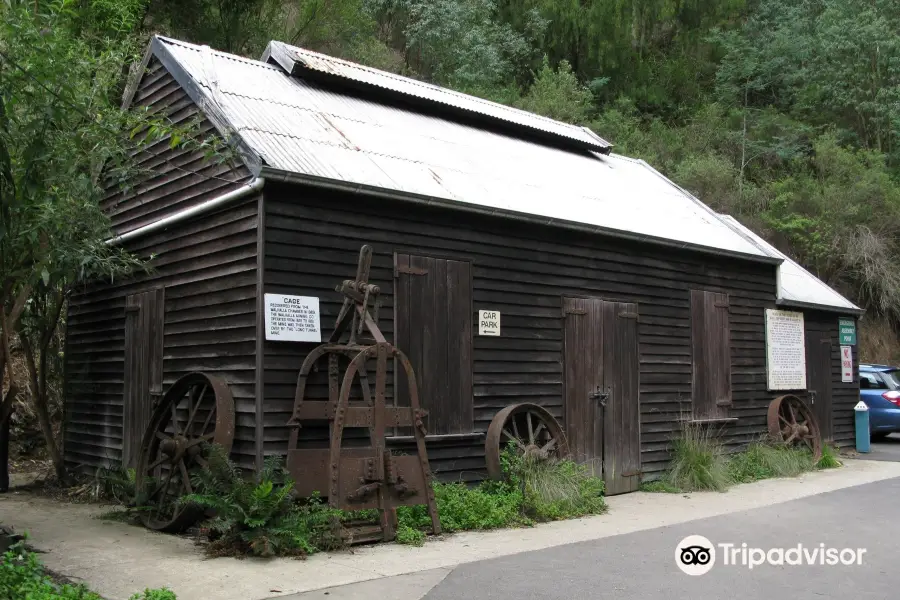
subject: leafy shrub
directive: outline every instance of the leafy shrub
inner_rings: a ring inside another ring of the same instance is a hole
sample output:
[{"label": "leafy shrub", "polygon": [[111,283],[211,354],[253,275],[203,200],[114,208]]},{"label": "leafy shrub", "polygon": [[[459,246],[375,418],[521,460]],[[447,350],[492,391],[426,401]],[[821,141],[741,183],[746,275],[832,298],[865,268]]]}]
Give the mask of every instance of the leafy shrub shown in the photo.
[{"label": "leafy shrub", "polygon": [[[472,488],[463,483],[446,483],[435,482],[434,487],[437,507],[442,530],[447,533],[464,530],[485,530],[527,524],[527,520],[522,515],[523,498],[520,492],[509,484],[486,482]],[[400,527],[407,526],[418,529],[430,527],[431,521],[425,504],[398,508],[398,520]]]},{"label": "leafy shrub", "polygon": [[733,455],[729,461],[728,468],[730,476],[734,482],[748,482],[777,477],[795,477],[814,468],[814,464],[811,453],[807,450],[762,442],[756,442],[749,445],[745,451]]},{"label": "leafy shrub", "polygon": [[406,545],[419,546],[423,546],[426,537],[424,532],[407,524],[403,524],[398,527],[396,534],[396,539],[397,543]]},{"label": "leafy shrub", "polygon": [[721,443],[712,431],[701,424],[684,422],[680,434],[673,442],[673,456],[667,476],[668,483],[679,489],[686,491],[695,491],[706,490],[725,491],[730,483],[728,464]]},{"label": "leafy shrub", "polygon": [[137,593],[131,596],[129,600],[177,600],[176,595],[172,591],[165,588],[159,589],[146,589],[141,593]]},{"label": "leafy shrub", "polygon": [[822,449],[822,455],[816,465],[816,469],[828,469],[840,467],[843,463],[838,459],[839,453],[838,449],[825,443]]},{"label": "leafy shrub", "polygon": [[206,549],[209,554],[217,556],[250,554],[265,557],[280,555],[306,555],[338,545],[339,536],[333,533],[339,524],[340,512],[329,508],[317,497],[299,505],[293,498],[293,482],[285,470],[279,457],[269,457],[255,479],[247,478],[220,447],[212,446],[209,455],[209,469],[198,472],[191,478],[195,493],[181,498],[182,502],[196,504],[215,511],[216,517],[210,522],[210,530],[216,537]]}]

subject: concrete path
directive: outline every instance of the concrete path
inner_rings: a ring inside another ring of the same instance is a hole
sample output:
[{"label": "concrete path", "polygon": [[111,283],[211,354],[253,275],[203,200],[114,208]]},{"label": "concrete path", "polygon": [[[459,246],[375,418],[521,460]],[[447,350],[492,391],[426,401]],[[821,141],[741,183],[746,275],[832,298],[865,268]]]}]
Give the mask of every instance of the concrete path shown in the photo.
[{"label": "concrete path", "polygon": [[[503,598],[522,600],[573,600],[590,599],[669,600],[675,598],[698,600],[719,600],[732,597],[747,600],[848,598],[882,600],[897,597],[900,579],[896,564],[896,541],[900,533],[900,523],[887,516],[893,514],[900,491],[900,479],[892,479],[753,510],[599,540],[459,566],[424,596],[426,600],[483,600]],[[765,551],[802,546],[809,549],[864,550],[858,562],[845,553],[848,564],[758,564],[751,569],[735,554],[738,564],[727,564],[721,544],[732,544],[740,550],[742,544]],[[686,575],[675,565],[675,550],[681,540],[693,534],[708,537],[716,551],[715,561],[707,573],[697,576]]]},{"label": "concrete path", "polygon": [[876,442],[872,442],[870,446],[870,452],[865,454],[860,454],[856,457],[863,460],[890,461],[900,461],[900,434],[890,434],[884,440]]},{"label": "concrete path", "polygon": [[[379,545],[346,552],[316,555],[307,560],[204,559],[200,548],[185,539],[153,533],[128,525],[92,518],[104,510],[96,507],[63,504],[15,493],[0,497],[0,521],[31,533],[33,545],[47,552],[42,558],[51,569],[83,581],[110,600],[126,599],[139,588],[168,586],[178,594],[179,600],[259,600],[281,596],[340,598],[382,597],[381,589],[393,590],[388,596],[397,599],[418,598],[460,564],[669,526],[709,517],[745,511],[900,476],[900,463],[852,460],[841,469],[809,474],[796,479],[773,480],[738,486],[728,492],[681,495],[637,493],[610,498],[611,513],[597,517],[540,525],[535,528],[458,534],[415,548],[393,545]],[[355,587],[333,588],[391,576],[418,575]]]}]

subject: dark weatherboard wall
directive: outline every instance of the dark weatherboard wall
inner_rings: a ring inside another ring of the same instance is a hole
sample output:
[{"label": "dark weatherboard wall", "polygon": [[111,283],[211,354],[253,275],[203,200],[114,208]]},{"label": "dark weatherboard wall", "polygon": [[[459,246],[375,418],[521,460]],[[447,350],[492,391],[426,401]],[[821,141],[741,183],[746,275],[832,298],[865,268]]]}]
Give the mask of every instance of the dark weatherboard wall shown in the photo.
[{"label": "dark weatherboard wall", "polygon": [[[323,339],[329,334],[341,302],[333,286],[354,274],[360,245],[366,243],[375,247],[370,281],[381,286],[384,302],[380,325],[389,341],[394,337],[395,254],[470,262],[472,277],[472,320],[479,309],[492,309],[501,312],[501,337],[473,336],[473,419],[469,431],[483,433],[499,409],[514,402],[537,402],[563,421],[563,297],[595,297],[637,304],[639,313],[641,454],[645,475],[664,469],[670,440],[680,418],[690,418],[692,410],[691,289],[727,294],[731,352],[732,402],[722,426],[729,445],[743,444],[764,432],[766,408],[774,395],[766,390],[764,309],[775,305],[775,266],[514,223],[509,221],[309,188],[267,185],[265,194],[264,287],[266,292],[320,297]],[[264,373],[265,453],[273,454],[285,452],[297,370],[313,343],[265,342]],[[482,436],[462,433],[428,445],[433,468],[445,479],[477,478],[484,465]]]},{"label": "dark weatherboard wall", "polygon": [[[142,431],[152,396],[138,394],[148,405],[126,402],[126,368],[141,368],[126,363],[126,344],[147,343],[146,337],[161,335],[163,339],[148,344],[149,353],[141,360],[153,374],[150,383],[153,392],[164,391],[178,376],[195,370],[223,375],[231,386],[238,414],[234,454],[243,465],[252,466],[255,450],[255,386],[258,198],[247,198],[240,203],[124,243],[124,247],[145,259],[155,254],[151,271],[128,280],[91,285],[81,290],[70,300],[67,320],[65,458],[71,467],[86,469],[118,463],[123,457],[123,428],[130,419],[132,432]],[[250,176],[245,168],[207,161],[202,151],[172,150],[167,140],[162,140],[139,156],[140,167],[153,172],[126,197],[114,192],[104,203],[117,234],[122,234],[239,187]],[[151,111],[165,114],[181,125],[200,115],[198,109],[168,73],[155,60],[149,64],[134,96],[134,104],[149,106]],[[139,311],[139,321],[148,327],[126,332],[126,302],[135,308],[146,291],[163,302],[163,310],[146,316]],[[201,119],[199,133],[213,131],[209,121]],[[140,444],[131,438],[124,446]]]}]

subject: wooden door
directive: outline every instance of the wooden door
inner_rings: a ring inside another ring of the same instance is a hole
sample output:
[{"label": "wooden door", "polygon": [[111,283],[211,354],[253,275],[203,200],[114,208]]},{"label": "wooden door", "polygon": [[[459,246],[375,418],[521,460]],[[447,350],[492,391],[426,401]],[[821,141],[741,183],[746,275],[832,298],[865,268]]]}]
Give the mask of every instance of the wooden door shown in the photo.
[{"label": "wooden door", "polygon": [[639,357],[638,332],[638,308],[636,304],[603,302],[604,321],[603,332],[603,360],[604,388],[609,395],[603,412],[604,428],[604,444],[603,467],[607,495],[636,491],[639,487],[641,470],[640,453]]},{"label": "wooden door", "polygon": [[603,422],[599,396],[603,387],[603,301],[592,298],[563,298],[563,307],[565,318],[564,349],[565,393],[565,427],[570,451],[574,459],[581,463],[591,462],[599,475],[602,470],[603,442]]},{"label": "wooden door", "polygon": [[637,327],[637,304],[608,302],[593,298],[565,298],[563,302],[565,317],[565,410],[566,430],[573,457],[580,462],[592,464],[605,481],[608,495],[636,490],[640,482],[639,353]]},{"label": "wooden door", "polygon": [[[419,399],[423,409],[427,410],[426,425],[428,434],[450,434],[471,433],[474,425],[473,384],[472,274],[470,262],[395,254],[395,343],[408,357],[416,375]],[[402,370],[395,368],[398,405],[409,406],[407,381]]]},{"label": "wooden door", "polygon": [[832,383],[831,360],[832,345],[831,339],[821,332],[817,331],[807,332],[806,340],[808,401],[819,423],[823,440],[830,442],[833,438],[832,409]]},{"label": "wooden door", "polygon": [[149,424],[154,404],[162,394],[164,305],[164,290],[160,288],[126,297],[125,347],[123,411],[122,464],[126,467],[136,467],[142,437]]}]

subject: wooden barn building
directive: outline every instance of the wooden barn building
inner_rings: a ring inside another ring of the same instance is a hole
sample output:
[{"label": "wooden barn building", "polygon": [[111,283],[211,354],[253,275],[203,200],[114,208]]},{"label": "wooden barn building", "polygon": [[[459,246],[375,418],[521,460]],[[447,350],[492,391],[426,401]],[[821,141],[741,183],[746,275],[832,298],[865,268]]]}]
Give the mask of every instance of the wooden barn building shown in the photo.
[{"label": "wooden barn building", "polygon": [[[722,217],[641,161],[614,154],[609,143],[589,130],[273,41],[259,62],[156,36],[124,101],[184,124],[198,118],[203,133],[219,137],[237,151],[235,161],[211,161],[202,150],[172,149],[165,140],[140,155],[141,165],[155,173],[126,195],[111,192],[105,204],[119,245],[151,261],[152,270],[130,280],[88,286],[69,302],[66,385],[65,458],[75,468],[134,462],[155,406],[177,378],[194,371],[214,374],[226,383],[234,401],[232,456],[245,467],[260,466],[265,456],[287,454],[298,373],[303,358],[330,333],[343,301],[334,285],[353,276],[362,244],[374,248],[369,279],[381,289],[380,331],[411,358],[426,416],[427,448],[432,470],[444,480],[477,480],[486,474],[485,433],[504,407],[526,402],[545,408],[564,429],[573,456],[601,465],[611,492],[629,491],[666,468],[671,440],[684,420],[711,423],[734,449],[765,434],[772,398],[789,392],[805,398],[812,389],[825,437],[841,444],[850,442],[857,381],[842,382],[837,321],[862,312],[732,219]],[[772,339],[771,320],[800,313],[806,323],[799,356],[789,318],[785,338]],[[412,437],[400,431],[387,439],[388,447],[408,452]],[[388,402],[403,404],[403,386],[388,383]],[[328,395],[327,386],[312,386],[310,393]]]}]

